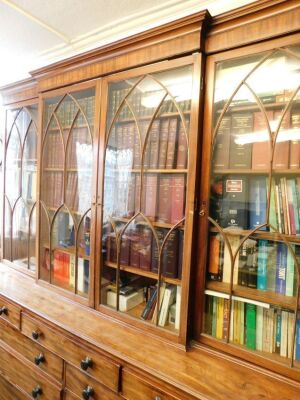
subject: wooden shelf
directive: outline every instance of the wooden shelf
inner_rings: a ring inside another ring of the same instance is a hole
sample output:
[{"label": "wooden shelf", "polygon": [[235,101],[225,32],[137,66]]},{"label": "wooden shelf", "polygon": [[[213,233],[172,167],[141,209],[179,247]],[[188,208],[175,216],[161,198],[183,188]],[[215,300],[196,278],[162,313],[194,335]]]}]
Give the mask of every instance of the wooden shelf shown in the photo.
[{"label": "wooden shelf", "polygon": [[[158,274],[150,271],[145,271],[141,269],[128,266],[120,265],[120,270],[132,273],[138,275],[146,277],[151,279],[158,280]],[[165,277],[162,276],[162,281],[163,281],[170,284],[177,285],[181,285],[181,281],[182,280],[173,278]],[[105,261],[105,266],[111,268],[117,269],[117,264],[112,262]]]},{"label": "wooden shelf", "polygon": [[[281,307],[281,308],[293,310],[295,309],[296,299],[295,297],[287,296],[282,295],[275,292],[261,290],[242,286],[238,285],[233,285],[233,295],[260,302]],[[230,293],[229,283],[220,282],[214,281],[207,281],[206,285],[206,289],[212,290],[218,292],[228,294]]]},{"label": "wooden shelf", "polygon": [[[261,170],[249,169],[222,169],[218,170],[213,170],[213,175],[236,175],[234,174],[243,175],[269,175],[270,171],[265,169]],[[271,171],[272,175],[300,175],[300,169],[272,169]]]},{"label": "wooden shelf", "polygon": [[[278,241],[283,242],[283,238],[288,242],[298,244],[300,244],[300,236],[281,234],[275,232],[261,231],[257,231],[253,233],[252,232],[251,237],[254,237],[258,239],[266,239],[272,241]],[[226,235],[237,236],[248,236],[251,232],[251,230],[234,229],[224,228],[223,230]],[[219,232],[216,227],[212,227],[211,229],[210,227],[210,232],[216,233],[220,233]]]},{"label": "wooden shelf", "polygon": [[[144,169],[142,172],[143,173],[156,173],[175,174],[184,174],[188,173],[188,169]],[[141,171],[140,167],[139,169],[135,169],[125,168],[123,167],[119,169],[113,169],[114,172],[120,172],[120,171],[124,172],[124,170],[129,173],[141,173]]]},{"label": "wooden shelf", "polygon": [[[256,111],[254,110],[260,111],[260,109],[257,103],[253,104],[249,104],[245,103],[244,105],[242,104],[233,105],[231,109],[230,106],[226,113],[231,113],[243,111]],[[264,107],[264,108],[269,109],[280,108],[284,109],[287,103],[288,102],[264,102],[260,99]],[[221,113],[225,105],[225,102],[219,110],[218,103],[214,105],[218,108],[217,113]],[[294,100],[292,105],[299,105],[300,101],[298,100]]]},{"label": "wooden shelf", "polygon": [[[79,125],[74,124],[72,131],[73,130],[85,128],[88,129],[89,127],[87,124]],[[60,128],[58,127],[50,127],[47,129],[47,133],[49,132],[58,133],[60,132]],[[71,126],[72,125],[66,125],[68,126],[63,126],[61,127],[63,131],[66,130],[70,130]],[[91,124],[90,127],[90,129],[93,130],[93,124]],[[48,124],[48,121],[47,122]]]},{"label": "wooden shelf", "polygon": [[65,172],[63,171],[70,172],[90,172],[91,176],[92,174],[92,169],[88,169],[74,168],[68,168],[64,169],[63,167],[47,167],[42,169],[44,170],[42,171],[51,172]]},{"label": "wooden shelf", "polygon": [[[170,229],[176,225],[176,224],[167,223],[155,221],[150,221],[153,226],[156,227],[165,228]],[[130,218],[116,217],[111,217],[113,220],[125,223],[129,222]],[[146,221],[139,221],[135,223],[137,224],[140,225],[148,225]],[[184,230],[184,226],[181,226],[177,228],[183,230]],[[134,219],[132,222],[135,221]]]},{"label": "wooden shelf", "polygon": [[[76,249],[75,251],[75,246],[66,247],[56,246],[52,248],[52,252],[53,251],[57,250],[63,253],[74,255],[75,255]],[[78,258],[81,258],[86,260],[90,260],[90,256],[83,254],[83,251],[80,247],[78,250]],[[49,249],[50,246],[46,244],[43,246],[48,249]]]},{"label": "wooden shelf", "polygon": [[[181,115],[177,112],[171,112],[162,114],[156,116],[156,119],[164,118],[168,118],[180,116]],[[120,124],[126,123],[135,122],[135,119],[131,118],[125,118],[118,120],[114,123],[117,124],[122,123]],[[139,121],[144,120],[151,120],[153,116],[153,114],[148,115],[140,116],[136,119]],[[190,113],[190,111],[183,111],[182,113],[185,115],[189,115]],[[113,112],[112,114],[114,114]]]}]

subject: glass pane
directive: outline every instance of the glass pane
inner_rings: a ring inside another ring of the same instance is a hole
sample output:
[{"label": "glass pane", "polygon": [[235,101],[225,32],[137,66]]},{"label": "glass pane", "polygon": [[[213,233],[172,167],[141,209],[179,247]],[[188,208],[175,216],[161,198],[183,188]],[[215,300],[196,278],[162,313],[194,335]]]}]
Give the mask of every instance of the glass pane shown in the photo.
[{"label": "glass pane", "polygon": [[50,228],[49,217],[46,210],[42,204],[40,210],[40,227],[41,225],[40,234],[40,264],[39,275],[40,279],[50,282]]},{"label": "glass pane", "polygon": [[[89,289],[89,278],[90,274],[89,271],[91,248],[91,212],[89,211],[82,219],[80,222],[80,226],[78,231],[77,244],[78,253],[77,260],[77,291],[79,294],[87,296]],[[71,264],[71,276],[73,273],[73,267]],[[75,284],[75,274],[73,278]]]},{"label": "glass pane", "polygon": [[35,271],[36,269],[36,208],[34,205],[34,209],[31,213],[30,220],[30,230],[29,235],[30,233],[29,242],[29,266],[28,266],[30,270]]},{"label": "glass pane", "polygon": [[36,190],[37,168],[37,137],[35,128],[34,124],[31,124],[29,129],[27,135],[24,145],[23,151],[22,168],[22,198],[29,204],[35,203],[36,197]]},{"label": "glass pane", "polygon": [[29,210],[26,206],[24,202],[20,199],[16,205],[13,215],[12,238],[12,258],[14,262],[24,268],[28,269],[28,256],[29,234]]},{"label": "glass pane", "polygon": [[20,138],[17,130],[15,125],[14,125],[10,134],[7,145],[6,156],[5,186],[6,195],[12,206],[20,195],[21,171],[21,147]]},{"label": "glass pane", "polygon": [[8,200],[5,197],[5,208],[4,227],[4,258],[8,260],[11,260],[12,255],[11,254],[11,217],[12,211]]},{"label": "glass pane", "polygon": [[21,141],[23,143],[28,129],[31,121],[31,117],[29,113],[26,109],[22,109],[18,115],[15,123],[18,131],[20,135]]}]

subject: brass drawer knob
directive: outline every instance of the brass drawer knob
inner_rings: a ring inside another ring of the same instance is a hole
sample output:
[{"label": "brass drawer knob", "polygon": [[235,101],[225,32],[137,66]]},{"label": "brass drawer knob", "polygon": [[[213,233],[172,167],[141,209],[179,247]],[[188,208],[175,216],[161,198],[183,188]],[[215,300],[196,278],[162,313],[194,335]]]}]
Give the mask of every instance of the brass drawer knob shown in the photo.
[{"label": "brass drawer knob", "polygon": [[43,392],[41,387],[40,386],[36,386],[32,391],[32,397],[35,399],[39,397],[41,395],[42,395]]},{"label": "brass drawer knob", "polygon": [[38,365],[44,362],[45,362],[45,355],[44,357],[43,353],[40,353],[39,355],[34,358],[34,361],[36,365]]},{"label": "brass drawer knob", "polygon": [[0,316],[3,315],[8,315],[8,308],[6,306],[2,306],[0,309]]},{"label": "brass drawer knob", "polygon": [[82,391],[82,395],[85,400],[89,400],[91,396],[93,396],[95,392],[94,393],[94,389],[90,386],[88,386]]},{"label": "brass drawer knob", "polygon": [[38,330],[36,330],[32,332],[32,337],[34,340],[38,340],[40,337],[41,336],[41,332]]},{"label": "brass drawer knob", "polygon": [[93,360],[91,358],[87,357],[83,360],[81,360],[80,365],[81,369],[85,371],[89,368],[91,368],[93,365]]}]

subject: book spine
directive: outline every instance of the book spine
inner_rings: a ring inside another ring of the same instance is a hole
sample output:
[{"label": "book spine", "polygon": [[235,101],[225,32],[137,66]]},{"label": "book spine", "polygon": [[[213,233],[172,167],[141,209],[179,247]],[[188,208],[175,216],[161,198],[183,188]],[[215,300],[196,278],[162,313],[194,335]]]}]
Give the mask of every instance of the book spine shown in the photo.
[{"label": "book spine", "polygon": [[258,258],[257,279],[257,289],[264,290],[266,290],[267,286],[267,270],[268,250],[268,241],[266,240],[259,240],[258,243]]},{"label": "book spine", "polygon": [[[271,159],[270,154],[270,143],[267,122],[263,113],[261,112],[254,112],[254,116],[253,129],[255,133],[259,132],[260,136],[263,136],[264,141],[255,142],[253,143],[252,152],[252,170],[264,170],[270,168],[270,163]],[[269,121],[273,118],[273,111],[267,111],[266,114]]]},{"label": "book spine", "polygon": [[[294,290],[295,270],[295,263],[294,258],[290,250],[288,250],[287,253],[287,262],[286,281],[286,296],[293,296],[294,294]],[[295,246],[293,245],[291,245],[293,251],[295,252]]]},{"label": "book spine", "polygon": [[[267,182],[264,176],[260,177],[257,177],[250,179],[249,192],[250,197],[249,212],[249,221],[250,229],[254,229],[259,226],[266,222],[267,210],[267,193],[266,186]],[[260,228],[264,230],[267,228]]]},{"label": "book spine", "polygon": [[158,207],[158,211],[157,220],[160,222],[170,223],[171,213],[171,176],[167,174],[160,176],[159,182]]},{"label": "book spine", "polygon": [[135,268],[140,268],[140,229],[136,227],[131,229],[130,234],[130,265]]},{"label": "book spine", "polygon": [[247,303],[246,306],[246,344],[247,348],[254,350],[256,349],[256,306],[252,304]]},{"label": "book spine", "polygon": [[[178,137],[177,157],[176,166],[177,169],[186,169],[187,167],[188,146],[187,140],[184,128],[183,122],[180,120],[179,124]],[[188,129],[188,125],[186,121],[186,126]]]},{"label": "book spine", "polygon": [[158,168],[161,169],[165,169],[166,165],[167,149],[168,145],[168,141],[169,127],[170,120],[171,119],[167,118],[161,122],[160,129],[160,140],[159,147]]},{"label": "book spine", "polygon": [[170,223],[175,224],[182,220],[184,216],[185,202],[185,177],[182,173],[182,175],[173,176],[171,179],[171,214]]},{"label": "book spine", "polygon": [[276,291],[277,293],[285,295],[286,291],[286,274],[287,264],[286,266],[287,260],[287,250],[286,245],[282,243],[278,243],[277,250],[276,274]]},{"label": "book spine", "polygon": [[[245,113],[237,114],[239,113],[232,115],[231,136],[230,151],[229,166],[230,168],[247,169],[251,169],[252,153],[252,144],[242,144],[242,137],[249,133],[253,130],[253,113]],[[237,137],[241,140],[237,141]]]},{"label": "book spine", "polygon": [[170,233],[170,234],[165,244],[162,255],[162,267],[163,275],[167,277],[174,278],[176,278],[178,274],[177,267],[178,269],[178,243],[179,239],[178,236],[178,232],[179,231],[175,230]]},{"label": "book spine", "polygon": [[289,168],[292,169],[299,169],[300,167],[300,142],[299,135],[297,136],[298,131],[299,133],[300,125],[300,113],[299,111],[294,113],[291,116],[291,128],[294,130],[291,132],[295,134],[295,138],[293,138],[290,142],[290,151]]},{"label": "book spine", "polygon": [[150,271],[151,269],[151,265],[152,245],[152,232],[150,228],[144,227],[141,229],[140,238],[141,245],[140,256],[140,268],[141,270]]},{"label": "book spine", "polygon": [[157,196],[158,180],[158,176],[155,174],[148,174],[145,179],[145,214],[149,219],[151,221],[155,221],[157,214]]},{"label": "book spine", "polygon": [[152,125],[150,133],[150,168],[155,170],[158,166],[159,146],[159,136],[160,122],[159,120],[155,120]]},{"label": "book spine", "polygon": [[177,124],[178,122],[177,118],[172,118],[169,123],[169,130],[167,147],[166,162],[166,168],[169,169],[173,169],[175,164],[175,159],[177,140]]},{"label": "book spine", "polygon": [[[284,134],[284,130],[289,129],[290,125],[289,120],[289,113],[286,113],[284,120],[283,120],[278,134],[276,144],[275,142],[275,147],[273,161],[273,169],[287,169],[289,164],[289,141],[278,141],[279,137],[280,136]],[[282,111],[275,111],[274,114],[274,120],[278,120],[281,117]]]}]

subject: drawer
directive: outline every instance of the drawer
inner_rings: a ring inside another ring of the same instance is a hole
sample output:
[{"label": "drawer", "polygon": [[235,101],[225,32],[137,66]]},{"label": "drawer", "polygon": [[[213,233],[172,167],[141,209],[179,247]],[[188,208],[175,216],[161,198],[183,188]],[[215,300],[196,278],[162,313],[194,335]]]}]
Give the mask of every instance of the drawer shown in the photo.
[{"label": "drawer", "polygon": [[54,352],[67,361],[75,366],[84,370],[90,375],[109,388],[117,392],[119,388],[119,382],[120,366],[106,356],[99,353],[80,346],[68,338],[56,332],[52,329],[39,321],[27,316],[23,314],[22,319],[22,332],[27,336],[31,338],[36,338],[34,340],[50,350]]},{"label": "drawer", "polygon": [[67,390],[66,389],[64,395],[63,399],[66,400],[81,400],[81,397],[79,397],[75,395],[71,392]]},{"label": "drawer", "polygon": [[122,373],[122,393],[123,397],[128,400],[179,400],[179,397],[174,397],[157,388],[156,386],[151,384],[142,378],[137,376],[132,372],[127,371],[129,370],[124,369]]},{"label": "drawer", "polygon": [[22,359],[18,359],[12,350],[8,346],[4,346],[1,342],[0,349],[0,373],[13,384],[18,386],[26,393],[30,396],[32,396],[33,391],[39,392],[39,399],[52,400],[59,400],[60,398],[61,388],[53,383],[47,380],[46,377],[38,372],[35,367],[30,367],[28,362],[26,362]]},{"label": "drawer", "polygon": [[8,382],[0,375],[0,400],[28,400],[31,398],[25,394],[20,392],[18,389]]},{"label": "drawer", "polygon": [[4,320],[10,323],[16,327],[16,328],[20,329],[20,318],[21,308],[15,305],[8,301],[4,298],[0,296],[0,319]]},{"label": "drawer", "polygon": [[0,339],[19,353],[23,355],[27,359],[36,365],[40,369],[47,373],[57,380],[62,382],[63,370],[63,360],[48,350],[44,348],[37,343],[35,343],[20,332],[15,329],[7,324],[0,322]]},{"label": "drawer", "polygon": [[107,389],[96,380],[85,373],[74,367],[68,364],[66,366],[66,388],[68,389],[81,399],[102,400],[116,400],[121,398],[118,395],[111,391]]}]

